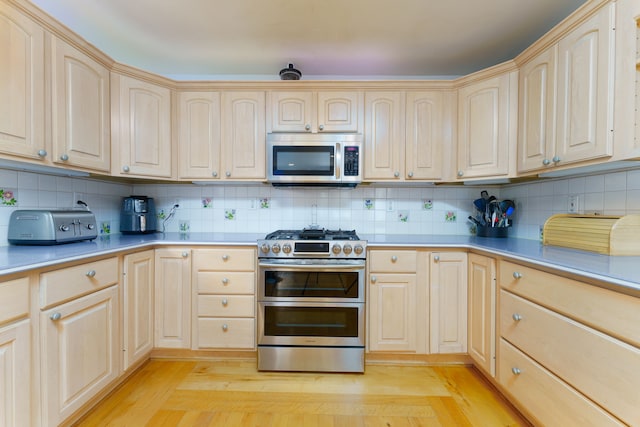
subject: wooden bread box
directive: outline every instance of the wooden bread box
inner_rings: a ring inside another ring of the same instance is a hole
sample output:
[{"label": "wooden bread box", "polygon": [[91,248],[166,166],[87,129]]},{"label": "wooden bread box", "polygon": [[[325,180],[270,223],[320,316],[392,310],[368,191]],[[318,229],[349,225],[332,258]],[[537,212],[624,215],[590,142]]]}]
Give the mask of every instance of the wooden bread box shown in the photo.
[{"label": "wooden bread box", "polygon": [[557,214],[550,217],[545,223],[543,231],[543,244],[565,247],[595,252],[610,255],[640,255],[640,214],[620,216],[590,215],[562,214]]}]

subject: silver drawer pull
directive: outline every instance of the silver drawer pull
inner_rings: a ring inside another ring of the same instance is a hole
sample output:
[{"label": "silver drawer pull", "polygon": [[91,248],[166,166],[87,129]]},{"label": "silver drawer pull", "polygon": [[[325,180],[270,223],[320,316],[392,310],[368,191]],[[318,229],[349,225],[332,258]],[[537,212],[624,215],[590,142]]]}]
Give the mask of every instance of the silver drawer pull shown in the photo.
[{"label": "silver drawer pull", "polygon": [[518,321],[522,320],[522,316],[520,314],[514,313],[512,316],[512,317],[514,321]]},{"label": "silver drawer pull", "polygon": [[60,319],[61,319],[62,316],[61,313],[57,312],[52,314],[51,313],[50,318],[51,320],[56,321]]},{"label": "silver drawer pull", "polygon": [[514,272],[513,275],[514,279],[520,279],[524,276],[522,274],[518,272]]},{"label": "silver drawer pull", "polygon": [[433,257],[434,262],[439,262],[440,258],[437,254],[436,256]]},{"label": "silver drawer pull", "polygon": [[228,301],[226,298],[222,300],[222,304],[223,306],[227,306],[228,305]]},{"label": "silver drawer pull", "polygon": [[371,283],[375,283],[377,281],[377,277],[375,276],[371,276],[371,280],[370,278]]},{"label": "silver drawer pull", "polygon": [[519,368],[515,367],[512,368],[512,373],[515,375],[519,375],[521,374],[521,370]]},{"label": "silver drawer pull", "polygon": [[222,330],[226,332],[228,330],[228,326],[226,323],[222,325]]},{"label": "silver drawer pull", "polygon": [[96,271],[94,270],[90,270],[86,272],[86,276],[91,278],[95,277],[96,273]]},{"label": "silver drawer pull", "polygon": [[222,281],[222,283],[226,285],[227,284],[229,283],[229,279],[227,278],[223,278]]},{"label": "silver drawer pull", "polygon": [[397,262],[398,259],[397,256],[393,256],[392,255],[391,260],[393,263]]},{"label": "silver drawer pull", "polygon": [[182,257],[187,258],[189,254],[187,251],[183,251],[185,252],[182,252]]},{"label": "silver drawer pull", "polygon": [[228,255],[223,255],[222,258],[223,261],[228,261],[229,257]]}]

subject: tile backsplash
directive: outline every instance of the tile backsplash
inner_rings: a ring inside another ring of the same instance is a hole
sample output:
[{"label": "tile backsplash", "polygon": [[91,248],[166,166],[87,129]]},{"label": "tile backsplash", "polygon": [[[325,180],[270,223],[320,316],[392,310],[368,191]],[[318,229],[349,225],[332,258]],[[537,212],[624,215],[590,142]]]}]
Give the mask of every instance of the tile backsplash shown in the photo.
[{"label": "tile backsplash", "polygon": [[517,205],[511,236],[538,240],[540,227],[551,214],[568,212],[569,196],[577,196],[577,207],[579,212],[621,215],[629,213],[640,213],[640,169],[605,174],[504,185],[500,187],[476,186],[447,186],[399,187],[380,184],[359,186],[354,189],[323,189],[277,188],[260,184],[221,184],[206,186],[191,184],[125,184],[91,178],[70,178],[0,169],[0,245],[7,245],[7,231],[10,213],[15,209],[46,208],[70,208],[79,199],[87,203],[96,216],[101,232],[119,233],[119,213],[121,198],[133,194],[154,197],[158,212],[167,216],[174,204],[180,204],[168,221],[158,220],[158,227],[169,232],[238,232],[267,233],[277,229],[300,228],[314,224],[328,228],[354,229],[363,234],[470,234],[471,225],[466,218],[473,213],[473,200],[479,197],[482,188],[501,199],[513,199]]}]

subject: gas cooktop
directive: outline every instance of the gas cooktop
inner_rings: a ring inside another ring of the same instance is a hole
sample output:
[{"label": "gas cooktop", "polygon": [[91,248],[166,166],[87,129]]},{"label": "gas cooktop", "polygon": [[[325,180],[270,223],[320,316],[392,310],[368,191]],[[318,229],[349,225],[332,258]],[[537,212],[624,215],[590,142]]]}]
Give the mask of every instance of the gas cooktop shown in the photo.
[{"label": "gas cooktop", "polygon": [[269,234],[265,238],[258,241],[259,253],[259,258],[302,258],[319,257],[364,259],[366,255],[366,241],[360,239],[354,230],[329,230],[322,228],[307,228],[300,230],[278,230]]}]

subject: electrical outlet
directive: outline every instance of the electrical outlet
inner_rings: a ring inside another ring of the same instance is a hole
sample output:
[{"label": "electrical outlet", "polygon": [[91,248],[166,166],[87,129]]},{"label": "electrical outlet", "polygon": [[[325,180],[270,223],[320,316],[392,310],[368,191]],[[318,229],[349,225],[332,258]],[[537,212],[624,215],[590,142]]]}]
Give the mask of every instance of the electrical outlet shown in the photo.
[{"label": "electrical outlet", "polygon": [[577,195],[570,195],[568,199],[568,212],[571,213],[578,213],[579,205],[579,196]]}]

